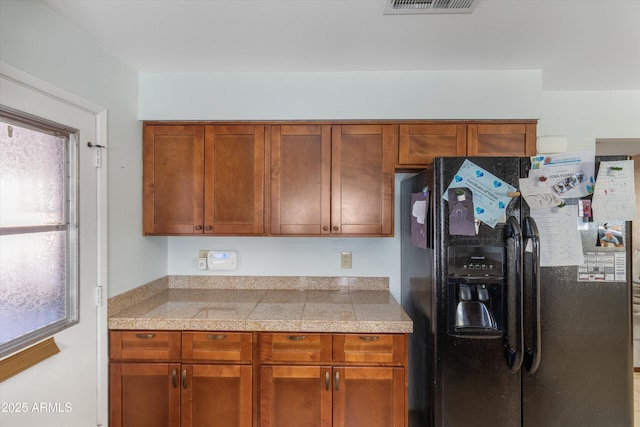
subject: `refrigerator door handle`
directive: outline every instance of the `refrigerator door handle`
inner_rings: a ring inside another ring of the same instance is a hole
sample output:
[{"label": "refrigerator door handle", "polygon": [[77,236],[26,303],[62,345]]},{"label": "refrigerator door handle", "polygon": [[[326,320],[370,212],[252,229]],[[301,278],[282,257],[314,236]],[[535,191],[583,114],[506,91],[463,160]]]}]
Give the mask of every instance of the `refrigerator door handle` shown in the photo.
[{"label": "refrigerator door handle", "polygon": [[524,339],[522,319],[523,309],[523,294],[522,290],[523,286],[522,265],[523,265],[522,246],[523,236],[518,220],[512,216],[507,219],[507,239],[513,239],[514,243],[515,267],[515,274],[508,274],[508,278],[515,277],[515,284],[514,288],[515,294],[514,302],[515,308],[514,318],[515,342],[515,347],[512,347],[509,341],[508,334],[505,334],[505,354],[508,366],[512,373],[518,372],[521,368],[523,361],[523,355]]},{"label": "refrigerator door handle", "polygon": [[526,217],[524,220],[524,236],[532,242],[532,250],[531,275],[529,276],[531,281],[531,298],[532,346],[526,348],[524,363],[525,367],[530,374],[535,373],[538,369],[541,359],[541,309],[540,305],[541,301],[540,296],[540,244],[538,228],[532,217]]}]

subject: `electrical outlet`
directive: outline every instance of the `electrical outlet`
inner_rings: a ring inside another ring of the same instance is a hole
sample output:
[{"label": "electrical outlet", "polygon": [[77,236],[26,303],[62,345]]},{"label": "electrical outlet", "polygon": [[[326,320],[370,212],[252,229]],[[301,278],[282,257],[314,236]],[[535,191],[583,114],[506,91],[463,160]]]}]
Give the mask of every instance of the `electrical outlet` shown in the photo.
[{"label": "electrical outlet", "polygon": [[344,269],[348,269],[352,268],[352,253],[350,252],[345,251],[341,252],[341,268]]}]

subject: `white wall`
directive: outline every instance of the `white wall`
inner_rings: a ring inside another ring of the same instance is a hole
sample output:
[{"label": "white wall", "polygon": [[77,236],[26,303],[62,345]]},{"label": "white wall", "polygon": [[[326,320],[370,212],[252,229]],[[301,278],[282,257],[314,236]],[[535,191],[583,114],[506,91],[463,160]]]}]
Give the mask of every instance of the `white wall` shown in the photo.
[{"label": "white wall", "polygon": [[563,135],[567,137],[568,146],[571,151],[590,150],[595,151],[595,140],[605,138],[640,138],[640,91],[554,91],[542,93],[542,115],[538,125],[538,135]]},{"label": "white wall", "polygon": [[140,118],[144,120],[253,120],[351,119],[538,119],[541,113],[541,93],[542,75],[539,70],[518,71],[424,71],[402,72],[232,73],[188,74],[140,74]]},{"label": "white wall", "polygon": [[[412,174],[396,174],[396,183],[395,204],[396,208],[395,223],[396,236],[387,238],[355,238],[249,237],[173,237],[169,239],[169,258],[168,267],[170,274],[183,275],[209,275],[274,276],[348,276],[371,277],[389,277],[390,289],[396,300],[400,301],[400,241],[399,237],[400,223],[399,211],[400,183],[403,178]],[[197,269],[198,250],[234,250],[238,252],[238,269],[234,271],[202,271]],[[340,269],[340,255],[341,251],[352,251],[352,269]]]},{"label": "white wall", "polygon": [[166,259],[167,243],[165,238],[142,238],[141,192],[142,180],[141,125],[137,119],[138,101],[138,74],[101,49],[77,30],[68,26],[66,22],[38,2],[30,0],[18,1],[4,1],[0,1],[0,60],[76,95],[107,108],[108,112],[108,162],[109,166],[108,199],[109,243],[108,295],[115,295],[156,278],[166,275]]}]

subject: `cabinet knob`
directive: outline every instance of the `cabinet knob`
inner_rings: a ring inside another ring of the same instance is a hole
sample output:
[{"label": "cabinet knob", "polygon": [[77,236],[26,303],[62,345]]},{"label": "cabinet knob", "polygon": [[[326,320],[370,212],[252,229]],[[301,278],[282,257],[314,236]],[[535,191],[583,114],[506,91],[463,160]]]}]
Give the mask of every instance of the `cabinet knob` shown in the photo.
[{"label": "cabinet knob", "polygon": [[198,231],[202,229],[202,226],[200,225],[196,225],[195,228],[196,231]]},{"label": "cabinet knob", "polygon": [[208,225],[206,227],[205,225],[205,230],[208,231],[212,230],[212,226]]},{"label": "cabinet knob", "polygon": [[339,229],[339,227],[338,226],[334,226],[333,229],[334,231],[338,231]]},{"label": "cabinet knob", "polygon": [[323,231],[328,231],[329,229],[329,227],[328,226],[324,226],[323,229]]}]

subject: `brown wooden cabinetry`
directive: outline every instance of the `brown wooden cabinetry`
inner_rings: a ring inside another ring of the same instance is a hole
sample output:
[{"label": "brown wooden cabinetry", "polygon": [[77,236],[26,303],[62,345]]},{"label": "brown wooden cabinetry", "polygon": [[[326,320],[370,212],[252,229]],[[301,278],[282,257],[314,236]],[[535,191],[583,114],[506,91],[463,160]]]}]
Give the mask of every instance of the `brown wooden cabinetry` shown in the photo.
[{"label": "brown wooden cabinetry", "polygon": [[466,128],[465,124],[448,123],[434,124],[414,123],[416,124],[404,124],[399,126],[398,159],[398,166],[427,165],[432,163],[434,157],[443,156],[463,156],[467,154],[466,140],[467,142]]},{"label": "brown wooden cabinetry", "polygon": [[227,426],[250,427],[253,421],[253,396],[252,333],[167,332],[155,331],[110,331],[110,426],[157,426],[186,427],[218,424]]},{"label": "brown wooden cabinetry", "polygon": [[259,235],[264,233],[264,125],[178,125],[145,123],[143,131],[143,234],[148,235],[182,235],[215,234]]},{"label": "brown wooden cabinetry", "polygon": [[265,427],[305,425],[315,427],[343,426],[347,427],[401,427],[407,425],[406,380],[406,336],[390,334],[375,335],[369,334],[307,334],[303,335],[261,333],[259,338],[260,366],[260,426]]},{"label": "brown wooden cabinetry", "polygon": [[397,139],[397,126],[384,124],[325,124],[303,125],[271,125],[270,138],[271,168],[270,235],[354,235],[393,236],[394,147]]},{"label": "brown wooden cabinetry", "polygon": [[467,156],[526,156],[535,155],[536,149],[536,123],[489,123],[485,124],[468,124]]},{"label": "brown wooden cabinetry", "polygon": [[204,130],[204,126],[195,125],[145,125],[143,132],[143,234],[187,234],[202,233],[203,215]]},{"label": "brown wooden cabinetry", "polygon": [[418,122],[401,124],[399,128],[398,153],[396,167],[400,170],[409,170],[422,169],[430,165],[435,157],[467,156],[526,156],[535,155],[536,149],[536,121],[493,121],[491,122]]}]

